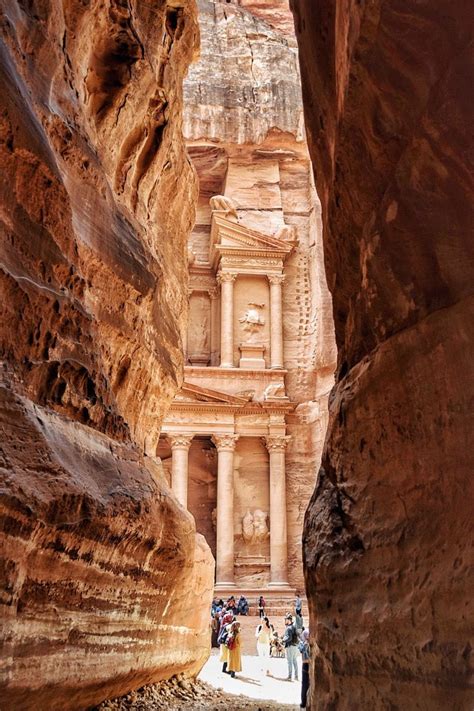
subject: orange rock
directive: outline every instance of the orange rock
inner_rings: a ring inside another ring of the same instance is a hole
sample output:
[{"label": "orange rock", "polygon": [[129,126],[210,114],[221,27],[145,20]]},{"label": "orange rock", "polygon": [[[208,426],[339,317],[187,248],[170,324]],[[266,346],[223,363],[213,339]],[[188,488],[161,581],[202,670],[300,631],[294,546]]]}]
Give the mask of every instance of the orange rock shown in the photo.
[{"label": "orange rock", "polygon": [[323,214],[326,267],[333,300],[337,343],[339,349],[337,383],[330,400],[330,428],[318,483],[305,522],[306,579],[312,631],[316,640],[312,709],[397,708],[468,709],[474,702],[468,674],[472,671],[472,550],[473,450],[472,446],[474,389],[473,318],[474,245],[472,239],[472,184],[469,180],[468,139],[472,131],[472,61],[468,48],[473,29],[471,7],[467,2],[443,0],[435,3],[340,2],[293,0],[300,52],[307,127]]},{"label": "orange rock", "polygon": [[186,321],[187,235],[193,222],[196,185],[181,135],[182,79],[197,44],[196,8],[192,1],[180,9],[140,2],[132,11],[124,3],[63,3],[53,0],[45,11],[43,3],[13,4],[3,13],[0,104],[0,202],[2,214],[0,339],[4,364],[0,405],[2,606],[4,654],[0,693],[4,709],[77,709],[178,671],[194,673],[208,656],[208,603],[212,594],[213,564],[208,548],[196,534],[193,521],[173,500],[157,465],[153,461],[161,421],[182,379],[182,334]]}]

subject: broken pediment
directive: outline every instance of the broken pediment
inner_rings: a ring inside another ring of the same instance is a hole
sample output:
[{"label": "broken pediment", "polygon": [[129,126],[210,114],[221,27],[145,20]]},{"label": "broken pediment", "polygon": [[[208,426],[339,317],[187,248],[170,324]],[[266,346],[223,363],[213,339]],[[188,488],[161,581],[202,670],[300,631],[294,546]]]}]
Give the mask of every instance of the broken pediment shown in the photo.
[{"label": "broken pediment", "polygon": [[177,404],[197,402],[217,405],[221,404],[223,405],[244,406],[248,401],[247,397],[234,396],[227,393],[206,388],[193,384],[185,382],[173,402]]},{"label": "broken pediment", "polygon": [[261,258],[279,258],[283,261],[295,246],[294,232],[292,226],[284,226],[278,231],[277,236],[271,237],[227,218],[222,212],[213,212],[210,240],[210,255],[211,263],[216,266],[221,256],[227,254],[238,254],[244,257],[248,255],[257,256]]}]

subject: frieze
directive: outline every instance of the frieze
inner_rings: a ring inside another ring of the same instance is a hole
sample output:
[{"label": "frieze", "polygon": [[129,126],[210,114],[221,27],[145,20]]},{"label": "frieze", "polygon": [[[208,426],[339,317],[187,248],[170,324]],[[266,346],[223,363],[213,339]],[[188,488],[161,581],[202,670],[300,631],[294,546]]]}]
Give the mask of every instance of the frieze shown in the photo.
[{"label": "frieze", "polygon": [[283,263],[281,259],[266,257],[250,257],[223,255],[221,259],[221,266],[239,266],[243,267],[247,266],[267,268],[270,267],[277,267],[281,269],[283,268]]}]

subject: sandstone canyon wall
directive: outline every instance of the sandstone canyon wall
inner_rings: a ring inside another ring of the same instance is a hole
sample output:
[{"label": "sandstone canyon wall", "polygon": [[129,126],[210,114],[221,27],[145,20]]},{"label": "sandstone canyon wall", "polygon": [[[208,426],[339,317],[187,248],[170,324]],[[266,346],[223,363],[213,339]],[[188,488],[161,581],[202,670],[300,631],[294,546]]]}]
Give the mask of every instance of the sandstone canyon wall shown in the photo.
[{"label": "sandstone canyon wall", "polygon": [[186,320],[186,238],[194,219],[196,184],[182,138],[182,79],[199,41],[194,3],[178,6],[174,3],[24,1],[2,2],[0,58],[0,251],[1,269],[0,344],[2,361],[0,399],[1,554],[2,665],[0,671],[1,709],[76,709],[172,673],[197,671],[208,654],[208,603],[212,594],[213,562],[204,540],[196,535],[193,519],[172,497],[154,454],[161,420],[182,379],[182,335]]},{"label": "sandstone canyon wall", "polygon": [[472,6],[464,1],[413,2],[344,2],[292,0],[300,51],[306,120],[323,214],[326,268],[333,299],[338,355],[337,383],[330,398],[330,424],[320,475],[305,521],[306,579],[314,638],[312,709],[472,709],[473,631],[472,535],[474,398],[474,244],[472,240],[472,168],[469,139],[472,129]]},{"label": "sandstone canyon wall", "polygon": [[[286,464],[287,484],[289,580],[293,587],[303,587],[301,536],[304,514],[313,489],[321,455],[327,423],[327,396],[333,382],[335,350],[330,297],[324,275],[320,205],[315,191],[303,124],[301,91],[296,44],[287,2],[268,3],[242,2],[236,4],[198,0],[201,46],[200,61],[192,66],[184,84],[184,131],[190,155],[199,175],[200,187],[196,224],[190,238],[190,245],[199,264],[207,264],[209,257],[209,238],[211,219],[209,197],[222,193],[234,201],[241,224],[272,236],[285,224],[294,228],[297,246],[286,262],[283,290],[285,386],[287,395],[296,408],[288,418],[288,432],[292,438],[287,450]],[[239,486],[255,486],[254,473],[245,474],[245,461],[240,471]],[[238,535],[246,508],[240,509],[237,502],[234,508],[234,531]],[[237,288],[235,311],[243,314],[248,297],[240,296]],[[265,488],[264,465],[260,462],[256,468],[261,490]],[[252,388],[252,382],[241,381],[239,388]],[[257,462],[259,457],[253,452],[252,461]]]}]

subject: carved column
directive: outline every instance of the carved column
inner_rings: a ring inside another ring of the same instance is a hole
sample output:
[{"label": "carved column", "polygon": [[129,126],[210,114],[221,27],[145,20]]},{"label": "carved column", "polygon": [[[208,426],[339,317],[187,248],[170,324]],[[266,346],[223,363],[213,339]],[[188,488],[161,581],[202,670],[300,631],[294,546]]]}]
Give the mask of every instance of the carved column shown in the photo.
[{"label": "carved column", "polygon": [[171,486],[174,494],[183,507],[187,509],[188,475],[188,458],[189,450],[193,436],[191,433],[190,435],[167,435],[170,441],[172,453],[171,482]]},{"label": "carved column", "polygon": [[285,451],[290,437],[282,435],[264,437],[265,443],[269,452],[270,464],[270,546],[271,585],[288,585],[287,552],[287,517],[286,494]]},{"label": "carved column", "polygon": [[271,351],[270,355],[271,363],[271,369],[283,369],[283,331],[282,308],[282,285],[285,277],[282,275],[269,275],[268,278],[270,285],[270,331]]},{"label": "carved column", "polygon": [[218,280],[221,285],[221,357],[220,366],[223,368],[230,368],[234,367],[234,348],[233,339],[234,305],[233,284],[237,275],[234,273],[220,272],[218,276]]},{"label": "carved column", "polygon": [[218,297],[219,295],[218,288],[216,287],[209,290],[210,304],[210,311],[211,315],[210,320],[210,344],[211,358],[210,363],[212,367],[218,364],[218,332],[219,304]]},{"label": "carved column", "polygon": [[233,434],[215,435],[211,438],[217,448],[218,456],[217,496],[216,557],[216,586],[227,587],[234,584],[234,482],[233,478],[234,452],[238,436]]}]

